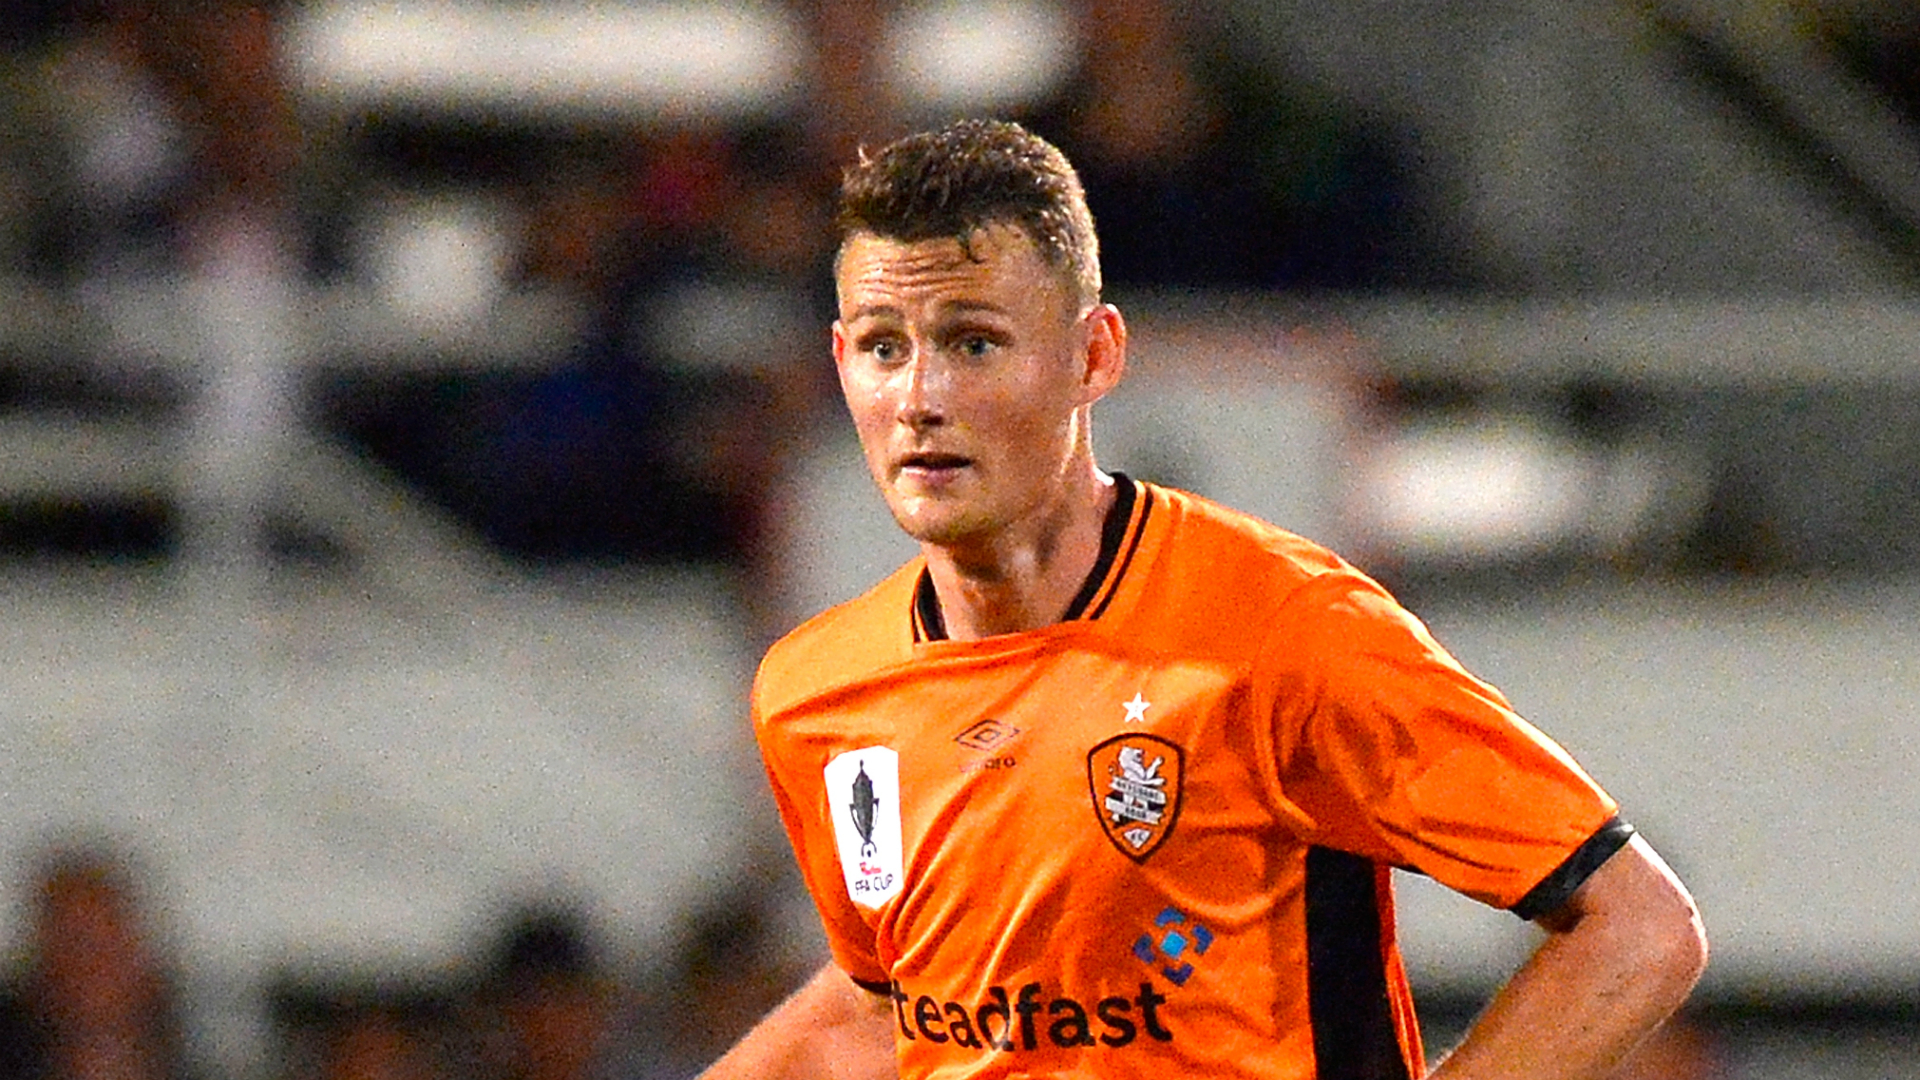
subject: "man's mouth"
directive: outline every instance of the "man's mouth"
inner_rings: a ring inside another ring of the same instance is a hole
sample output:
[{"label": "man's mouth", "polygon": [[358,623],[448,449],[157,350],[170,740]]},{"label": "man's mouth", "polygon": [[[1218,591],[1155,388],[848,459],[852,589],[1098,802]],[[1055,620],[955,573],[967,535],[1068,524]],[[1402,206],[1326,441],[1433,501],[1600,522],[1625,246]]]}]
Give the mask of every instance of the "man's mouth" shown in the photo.
[{"label": "man's mouth", "polygon": [[938,452],[917,452],[902,456],[898,462],[900,471],[921,474],[931,474],[946,473],[967,467],[972,464],[972,459],[961,455]]}]

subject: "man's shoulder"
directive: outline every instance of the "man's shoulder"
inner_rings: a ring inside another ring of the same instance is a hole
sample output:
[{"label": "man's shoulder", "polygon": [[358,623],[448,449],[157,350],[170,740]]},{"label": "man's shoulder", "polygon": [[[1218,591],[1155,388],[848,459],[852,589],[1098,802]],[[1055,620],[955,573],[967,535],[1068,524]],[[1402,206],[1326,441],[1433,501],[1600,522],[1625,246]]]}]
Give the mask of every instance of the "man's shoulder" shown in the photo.
[{"label": "man's shoulder", "polygon": [[1327,546],[1252,514],[1182,490],[1156,486],[1172,518],[1167,544],[1168,568],[1174,572],[1214,582],[1224,588],[1244,588],[1256,581],[1283,592],[1326,575],[1358,573],[1351,565]]},{"label": "man's shoulder", "polygon": [[1169,501],[1181,519],[1173,530],[1161,580],[1161,620],[1205,622],[1195,611],[1221,612],[1213,622],[1234,627],[1260,627],[1266,635],[1283,637],[1290,643],[1286,653],[1296,662],[1354,647],[1363,636],[1380,633],[1401,641],[1410,630],[1418,639],[1428,639],[1428,631],[1386,586],[1330,548],[1261,519],[1194,495],[1171,491]]},{"label": "man's shoulder", "polygon": [[1157,508],[1166,514],[1159,541],[1136,593],[1139,599],[1129,626],[1174,647],[1193,648],[1243,656],[1263,650],[1275,634],[1294,639],[1323,630],[1328,620],[1357,596],[1386,597],[1387,591],[1329,547],[1249,513],[1177,489],[1157,488]]},{"label": "man's shoulder", "polygon": [[816,614],[775,642],[763,656],[755,682],[756,710],[766,716],[788,702],[846,683],[905,658],[910,648],[909,614],[912,595],[924,563],[916,557],[861,595]]}]

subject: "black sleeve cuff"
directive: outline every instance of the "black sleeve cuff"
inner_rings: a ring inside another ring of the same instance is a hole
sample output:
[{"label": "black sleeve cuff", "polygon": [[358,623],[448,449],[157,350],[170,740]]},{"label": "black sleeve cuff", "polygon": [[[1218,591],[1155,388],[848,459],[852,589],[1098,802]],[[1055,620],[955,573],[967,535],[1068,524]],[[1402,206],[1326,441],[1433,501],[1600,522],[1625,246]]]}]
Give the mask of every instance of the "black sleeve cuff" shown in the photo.
[{"label": "black sleeve cuff", "polygon": [[1583,882],[1624,845],[1635,833],[1634,827],[1616,816],[1608,821],[1510,909],[1518,917],[1531,921],[1550,914],[1566,903]]},{"label": "black sleeve cuff", "polygon": [[850,975],[849,978],[859,987],[871,993],[882,996],[891,996],[893,989],[891,982],[875,982],[861,979]]}]

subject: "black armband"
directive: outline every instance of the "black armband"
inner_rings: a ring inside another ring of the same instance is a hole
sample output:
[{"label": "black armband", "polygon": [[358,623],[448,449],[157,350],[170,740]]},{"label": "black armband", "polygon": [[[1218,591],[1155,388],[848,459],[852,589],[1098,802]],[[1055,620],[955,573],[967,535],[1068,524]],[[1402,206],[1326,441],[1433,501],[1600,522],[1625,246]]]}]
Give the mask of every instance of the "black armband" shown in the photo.
[{"label": "black armband", "polygon": [[1635,833],[1634,827],[1616,816],[1606,823],[1515,904],[1509,909],[1518,917],[1531,921],[1553,913],[1566,903],[1580,886],[1624,845]]}]

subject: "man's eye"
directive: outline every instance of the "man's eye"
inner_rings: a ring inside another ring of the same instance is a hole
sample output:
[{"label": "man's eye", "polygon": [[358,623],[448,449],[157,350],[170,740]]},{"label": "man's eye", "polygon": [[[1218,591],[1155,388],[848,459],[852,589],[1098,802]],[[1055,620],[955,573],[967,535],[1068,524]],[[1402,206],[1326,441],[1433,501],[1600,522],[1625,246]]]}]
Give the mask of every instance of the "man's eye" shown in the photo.
[{"label": "man's eye", "polygon": [[981,357],[992,351],[996,343],[990,337],[983,335],[970,335],[961,339],[959,343],[961,351],[966,355],[972,357]]},{"label": "man's eye", "polygon": [[882,363],[892,363],[901,355],[901,350],[896,342],[889,340],[877,340],[870,345],[869,351],[876,360]]}]

